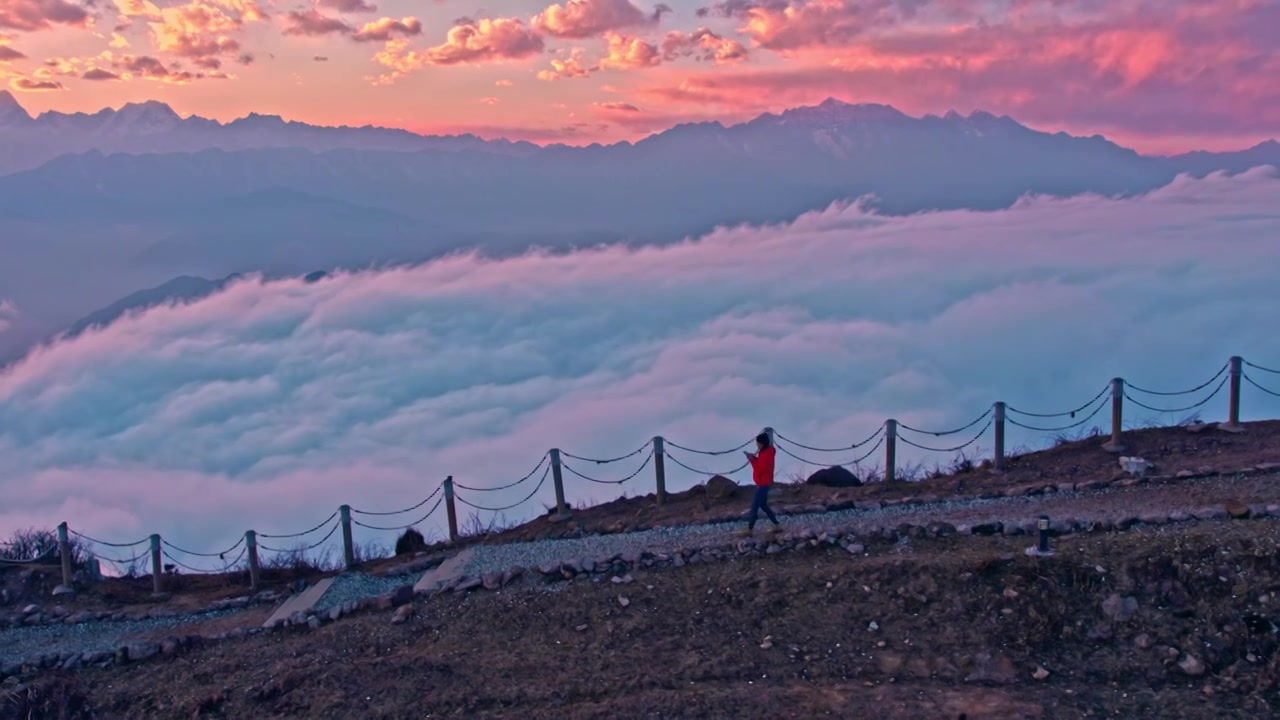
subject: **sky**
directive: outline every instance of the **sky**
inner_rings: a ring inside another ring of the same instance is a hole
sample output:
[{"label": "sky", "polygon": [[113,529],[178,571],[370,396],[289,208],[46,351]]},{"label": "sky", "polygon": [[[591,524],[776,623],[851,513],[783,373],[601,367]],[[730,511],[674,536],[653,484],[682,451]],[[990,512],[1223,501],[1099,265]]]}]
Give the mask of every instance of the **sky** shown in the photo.
[{"label": "sky", "polygon": [[1007,114],[1041,129],[1103,135],[1144,152],[1237,149],[1280,135],[1280,0],[681,0],[639,5],[627,0],[503,0],[482,4],[445,0],[194,0],[0,0],[0,81],[25,94],[21,102],[31,110],[92,111],[126,102],[160,98],[179,111],[227,121],[255,111],[318,124],[383,125],[437,133],[474,132],[483,136],[579,144],[641,137],[683,121],[736,120],[833,97],[851,102],[881,102],[913,114],[982,110]]},{"label": "sky", "polygon": [[[223,550],[250,528],[273,535],[306,530],[346,503],[370,512],[408,508],[430,494],[447,474],[469,487],[494,488],[521,478],[553,447],[590,459],[627,455],[657,434],[683,447],[713,451],[734,448],[766,426],[809,447],[840,447],[869,437],[889,416],[924,431],[960,428],[1000,399],[1026,412],[1065,412],[1084,404],[1117,375],[1152,391],[1188,390],[1214,375],[1234,353],[1265,367],[1280,368],[1280,338],[1257,311],[1280,304],[1274,269],[1280,262],[1280,175],[1268,167],[1232,177],[1180,178],[1165,188],[1134,198],[1025,199],[1001,212],[950,211],[886,218],[845,202],[777,226],[727,228],[668,247],[611,246],[556,255],[535,252],[502,260],[460,254],[417,266],[338,274],[318,282],[244,280],[198,303],[156,308],[40,349],[0,374],[1,537],[16,528],[69,522],[73,529],[107,541],[130,542],[157,531],[179,547],[205,552]],[[651,465],[619,489],[565,475],[570,501],[591,504],[654,490]],[[1244,385],[1243,418],[1280,417],[1280,400]],[[640,455],[610,466],[571,461],[573,468],[598,480],[622,479],[640,465]],[[490,508],[517,502],[533,489],[528,482],[510,490],[458,493]],[[671,450],[684,464],[714,473],[735,468],[739,456],[707,457]],[[506,518],[525,520],[554,502],[549,482]],[[955,456],[899,446],[901,463],[949,463]],[[1134,424],[1183,421],[1189,415],[1131,409],[1125,418]],[[1039,448],[1054,438],[1009,427],[1009,447]],[[804,476],[819,467],[780,455],[778,477]],[[669,487],[683,490],[702,479],[668,463]],[[910,436],[921,445],[940,447],[967,441],[969,432],[950,437]],[[848,462],[852,453],[796,453],[814,463]],[[1225,392],[1204,406],[1202,418],[1224,418]],[[1145,398],[1155,407],[1181,407],[1201,398]],[[418,519],[413,514],[362,519],[386,527]],[[1250,370],[1254,379],[1280,393],[1280,376]],[[357,541],[389,540],[388,534],[358,529]],[[983,456],[992,450],[989,433],[976,444]],[[439,535],[440,513],[421,527]]]}]

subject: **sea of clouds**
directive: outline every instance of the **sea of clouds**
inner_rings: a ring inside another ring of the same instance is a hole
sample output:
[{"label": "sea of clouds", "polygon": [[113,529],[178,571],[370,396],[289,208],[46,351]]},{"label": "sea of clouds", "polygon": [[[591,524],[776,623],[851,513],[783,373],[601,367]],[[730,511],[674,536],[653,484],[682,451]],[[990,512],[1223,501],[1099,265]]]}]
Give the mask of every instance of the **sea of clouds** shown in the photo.
[{"label": "sea of clouds", "polygon": [[[1085,403],[1118,374],[1150,389],[1187,389],[1211,377],[1231,354],[1280,368],[1274,313],[1280,306],[1280,179],[1272,168],[1230,177],[1184,178],[1143,197],[1028,198],[1009,210],[880,217],[847,203],[804,215],[786,226],[729,228],[667,248],[613,247],[494,260],[464,254],[415,267],[332,276],[319,282],[245,280],[194,304],[157,308],[38,350],[0,376],[0,531],[67,522],[92,537],[129,542],[156,531],[181,548],[223,550],[249,528],[275,534],[307,529],[344,503],[375,512],[408,507],[432,492],[447,474],[470,487],[503,485],[527,473],[549,447],[591,457],[622,456],[657,434],[693,448],[731,449],[767,425],[808,445],[837,446],[865,439],[889,416],[927,430],[962,426],[998,400],[1038,413],[1068,410]],[[566,474],[566,494],[575,502],[603,502],[621,491]],[[1280,402],[1245,384],[1244,419],[1280,416]],[[461,494],[480,505],[506,505],[529,494],[528,483],[505,491]],[[688,465],[717,472],[739,466],[742,456],[705,457],[671,451]],[[627,476],[642,457],[613,465],[572,464],[602,481]],[[507,518],[525,519],[553,502],[551,482]],[[1053,435],[1010,429],[1009,445],[1043,446]],[[900,447],[900,461],[949,462],[953,456]],[[668,462],[669,488],[686,488],[700,479]],[[1184,420],[1187,414],[1133,410],[1132,422]],[[817,469],[783,455],[777,471],[784,477]],[[652,492],[651,465],[621,490]],[[1202,410],[1207,419],[1224,417],[1225,391]],[[949,445],[968,440],[969,432],[946,438],[914,437],[921,444]],[[841,463],[858,453],[803,453],[813,460]],[[1195,398],[1147,398],[1156,406],[1181,407]],[[389,526],[415,519],[412,514],[364,521]],[[358,542],[392,535],[357,529]],[[439,534],[443,511],[421,526]],[[1280,391],[1280,375],[1254,377]]]}]

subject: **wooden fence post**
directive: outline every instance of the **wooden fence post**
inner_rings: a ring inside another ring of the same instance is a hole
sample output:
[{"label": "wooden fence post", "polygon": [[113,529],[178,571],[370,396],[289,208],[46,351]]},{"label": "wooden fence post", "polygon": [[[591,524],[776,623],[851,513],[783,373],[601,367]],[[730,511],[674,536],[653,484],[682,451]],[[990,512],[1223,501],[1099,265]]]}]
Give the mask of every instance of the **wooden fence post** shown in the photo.
[{"label": "wooden fence post", "polygon": [[153,580],[153,596],[159,596],[163,595],[163,571],[161,545],[161,536],[153,533],[150,537],[150,549]]},{"label": "wooden fence post", "polygon": [[993,416],[994,440],[994,452],[993,465],[996,470],[1003,470],[1005,463],[1006,402],[998,401],[994,403]]},{"label": "wooden fence post", "polygon": [[71,550],[68,524],[64,521],[57,526],[57,538],[60,557],[62,581],[60,588],[55,588],[54,595],[69,594],[73,587]]},{"label": "wooden fence post", "polygon": [[246,551],[248,562],[251,590],[257,592],[260,587],[260,564],[255,530],[248,530],[245,534]]},{"label": "wooden fence post", "polygon": [[556,513],[552,518],[552,522],[560,522],[570,519],[572,515],[567,506],[564,495],[561,458],[561,454],[558,448],[550,449],[552,465],[552,471],[556,501]]},{"label": "wooden fence post", "polygon": [[885,423],[885,482],[894,482],[896,479],[896,445],[898,422],[896,419],[888,419]]},{"label": "wooden fence post", "polygon": [[665,471],[665,440],[660,436],[653,437],[653,448],[655,468],[656,492],[657,505],[664,505],[666,498]]},{"label": "wooden fence post", "polygon": [[446,507],[447,523],[450,543],[456,543],[459,539],[453,482],[451,474],[444,481],[444,495]]},{"label": "wooden fence post", "polygon": [[1227,424],[1218,426],[1224,430],[1237,432],[1240,428],[1240,402],[1241,380],[1243,369],[1243,359],[1239,356],[1232,356],[1229,361],[1229,407]]},{"label": "wooden fence post", "polygon": [[1123,417],[1124,379],[1118,377],[1111,380],[1112,412],[1112,431],[1110,440],[1102,446],[1107,452],[1118,453],[1125,450],[1121,440]]},{"label": "wooden fence post", "polygon": [[340,508],[340,518],[343,540],[343,545],[344,563],[347,570],[353,569],[356,565],[356,559],[354,549],[351,518],[349,505],[343,504]]}]

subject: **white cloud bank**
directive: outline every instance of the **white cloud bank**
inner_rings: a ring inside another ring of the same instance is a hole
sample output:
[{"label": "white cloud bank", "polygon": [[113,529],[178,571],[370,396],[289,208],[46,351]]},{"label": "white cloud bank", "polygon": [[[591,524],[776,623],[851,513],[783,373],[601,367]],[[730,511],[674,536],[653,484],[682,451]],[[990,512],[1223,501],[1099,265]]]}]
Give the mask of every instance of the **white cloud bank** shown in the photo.
[{"label": "white cloud bank", "polygon": [[0,333],[7,331],[15,324],[19,317],[19,313],[17,307],[10,301],[0,298]]},{"label": "white cloud bank", "polygon": [[[1190,387],[1210,376],[1232,353],[1280,367],[1280,340],[1270,316],[1280,305],[1280,181],[1271,169],[1238,176],[1176,181],[1164,189],[1134,199],[1030,199],[1002,212],[945,212],[885,219],[845,206],[805,215],[786,227],[726,229],[678,246],[629,250],[613,247],[553,257],[538,254],[498,261],[459,256],[415,268],[336,276],[318,283],[245,281],[193,305],[159,308],[38,351],[0,376],[0,531],[67,520],[88,535],[128,541],[156,532],[191,550],[221,550],[250,527],[272,534],[306,529],[344,502],[372,511],[413,505],[449,473],[466,485],[501,485],[526,473],[549,446],[596,458],[624,454],[658,432],[684,446],[731,448],[766,424],[809,445],[834,446],[862,439],[891,415],[918,427],[955,427],[1001,399],[1028,410],[1065,411],[1088,400],[1115,374],[1156,389]],[[1245,386],[1245,418],[1280,415],[1280,404]],[[570,499],[605,501],[617,491],[566,477]],[[504,505],[526,495],[528,485],[469,499]],[[714,471],[734,467],[737,456],[710,459],[685,455],[680,459]],[[586,470],[608,480],[631,472],[632,461]],[[670,486],[687,487],[695,478],[669,464]],[[651,492],[653,474],[648,468],[626,487]],[[522,518],[553,498],[549,482],[522,514]],[[1225,393],[1206,408],[1206,418],[1225,414]],[[1010,445],[1040,439],[1011,429]],[[784,458],[780,474],[806,469]]]}]

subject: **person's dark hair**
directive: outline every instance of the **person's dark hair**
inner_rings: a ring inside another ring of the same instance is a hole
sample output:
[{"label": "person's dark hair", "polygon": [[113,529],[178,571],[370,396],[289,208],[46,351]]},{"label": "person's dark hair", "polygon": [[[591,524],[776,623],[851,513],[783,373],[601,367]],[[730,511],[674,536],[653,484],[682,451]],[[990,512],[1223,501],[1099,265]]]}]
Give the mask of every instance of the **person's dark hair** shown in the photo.
[{"label": "person's dark hair", "polygon": [[766,448],[770,447],[770,438],[768,433],[762,433],[756,436],[756,441],[762,448]]}]

